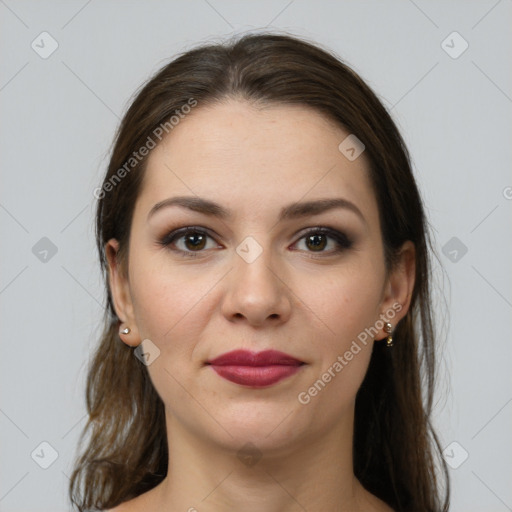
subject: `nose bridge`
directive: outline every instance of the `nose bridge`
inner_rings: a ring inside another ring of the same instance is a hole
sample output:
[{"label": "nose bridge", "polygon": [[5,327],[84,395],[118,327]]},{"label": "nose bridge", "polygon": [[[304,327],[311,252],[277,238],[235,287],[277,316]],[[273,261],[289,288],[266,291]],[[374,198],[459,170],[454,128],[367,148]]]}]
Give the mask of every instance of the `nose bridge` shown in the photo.
[{"label": "nose bridge", "polygon": [[247,236],[236,248],[236,252],[233,256],[234,260],[225,312],[231,316],[244,316],[250,323],[263,323],[268,317],[285,319],[290,313],[290,303],[287,290],[273,265],[274,260],[269,236],[260,235],[261,244],[254,236]]}]

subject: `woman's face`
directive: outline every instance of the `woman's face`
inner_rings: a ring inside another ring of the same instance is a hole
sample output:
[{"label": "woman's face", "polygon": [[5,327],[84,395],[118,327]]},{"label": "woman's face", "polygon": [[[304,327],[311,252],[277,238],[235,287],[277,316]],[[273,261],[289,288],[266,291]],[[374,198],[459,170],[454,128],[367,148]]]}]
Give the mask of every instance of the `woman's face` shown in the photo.
[{"label": "woman's face", "polygon": [[[113,239],[108,250],[114,301],[118,315],[133,331],[122,339],[131,346],[143,342],[143,351],[150,354],[149,375],[166,408],[168,428],[179,428],[226,447],[237,448],[250,441],[261,449],[290,446],[351,424],[355,396],[367,369],[374,339],[384,339],[383,320],[386,314],[393,325],[406,313],[412,284],[412,265],[402,265],[393,275],[386,274],[376,198],[372,190],[364,151],[356,160],[348,159],[337,146],[350,134],[328,122],[322,115],[305,107],[275,106],[260,110],[244,102],[232,100],[206,108],[199,105],[150,154],[141,192],[136,203],[131,230],[127,280],[117,271],[114,256],[117,245]],[[233,350],[284,352],[302,363],[287,374],[284,366],[224,368],[235,382],[220,375],[209,361]],[[155,205],[175,197],[193,199],[193,209],[176,203],[154,209]],[[287,376],[269,385],[263,376]],[[190,233],[171,234],[185,227],[195,227]],[[329,209],[319,201],[339,201]]]}]

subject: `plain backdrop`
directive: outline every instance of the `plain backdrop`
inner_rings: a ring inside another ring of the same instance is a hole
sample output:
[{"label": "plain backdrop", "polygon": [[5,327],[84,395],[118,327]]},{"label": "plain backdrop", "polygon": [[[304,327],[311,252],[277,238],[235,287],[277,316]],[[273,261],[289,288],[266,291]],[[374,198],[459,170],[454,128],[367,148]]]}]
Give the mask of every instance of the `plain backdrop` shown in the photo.
[{"label": "plain backdrop", "polygon": [[512,450],[511,321],[512,299],[511,272],[512,146],[511,1],[319,1],[291,0],[237,2],[230,0],[154,1],[26,1],[0,0],[0,117],[1,191],[0,195],[1,251],[0,300],[1,313],[0,402],[0,512],[52,512],[68,510],[67,486],[79,433],[85,423],[84,386],[86,363],[99,334],[103,295],[93,235],[94,188],[100,185],[116,127],[136,88],[176,54],[201,42],[216,41],[240,32],[270,29],[305,37],[333,50],[366,79],[392,113],[407,142],[425,201],[440,262],[436,303],[445,340],[440,367],[434,420],[451,470],[453,512],[504,512],[512,509]]}]

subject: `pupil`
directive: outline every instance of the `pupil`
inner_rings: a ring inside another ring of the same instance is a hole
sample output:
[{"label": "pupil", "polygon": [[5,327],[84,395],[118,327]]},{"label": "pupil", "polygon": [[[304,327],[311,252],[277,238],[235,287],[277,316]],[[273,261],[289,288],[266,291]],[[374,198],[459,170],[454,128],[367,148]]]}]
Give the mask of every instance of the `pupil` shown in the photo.
[{"label": "pupil", "polygon": [[311,248],[316,251],[316,250],[325,248],[325,235],[320,234],[316,234],[314,235],[310,235],[307,240],[308,247]]},{"label": "pupil", "polygon": [[205,238],[203,235],[199,234],[192,234],[187,237],[186,243],[188,248],[199,249],[203,248],[204,246]]}]

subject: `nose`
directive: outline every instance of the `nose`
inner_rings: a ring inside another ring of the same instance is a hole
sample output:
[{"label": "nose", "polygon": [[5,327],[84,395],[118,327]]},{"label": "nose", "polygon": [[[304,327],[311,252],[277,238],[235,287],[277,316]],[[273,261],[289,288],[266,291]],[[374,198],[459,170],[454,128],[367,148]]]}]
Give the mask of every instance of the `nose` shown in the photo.
[{"label": "nose", "polygon": [[234,267],[228,276],[227,288],[222,305],[222,312],[227,319],[232,322],[245,322],[254,327],[261,327],[267,323],[276,326],[288,320],[291,313],[291,299],[292,293],[286,282],[286,277],[281,275],[271,267],[271,256],[270,251],[267,247],[254,261],[248,262],[235,253],[234,258]]}]

